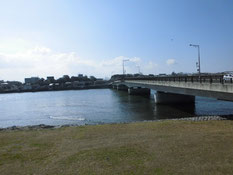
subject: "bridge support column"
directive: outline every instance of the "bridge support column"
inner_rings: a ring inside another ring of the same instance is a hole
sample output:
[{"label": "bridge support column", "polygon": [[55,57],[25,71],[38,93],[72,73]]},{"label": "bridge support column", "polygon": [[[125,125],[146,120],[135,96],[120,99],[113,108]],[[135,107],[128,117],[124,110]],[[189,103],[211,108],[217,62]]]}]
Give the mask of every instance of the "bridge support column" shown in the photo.
[{"label": "bridge support column", "polygon": [[146,88],[139,88],[141,87],[135,88],[132,87],[128,89],[128,94],[131,95],[150,95],[150,89]]},{"label": "bridge support column", "polygon": [[117,85],[112,85],[113,90],[114,89],[117,89]]},{"label": "bridge support column", "polygon": [[185,104],[190,103],[195,103],[195,96],[186,95],[170,93],[163,92],[157,91],[158,92],[154,94],[154,97],[156,104],[176,104],[187,103]]},{"label": "bridge support column", "polygon": [[128,87],[124,85],[117,85],[117,90],[122,91],[128,91]]}]

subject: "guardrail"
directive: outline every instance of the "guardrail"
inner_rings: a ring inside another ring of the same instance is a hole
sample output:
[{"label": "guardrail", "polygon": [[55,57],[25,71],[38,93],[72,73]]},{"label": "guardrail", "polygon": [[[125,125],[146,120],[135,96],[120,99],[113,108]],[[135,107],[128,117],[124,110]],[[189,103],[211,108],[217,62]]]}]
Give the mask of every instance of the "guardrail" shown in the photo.
[{"label": "guardrail", "polygon": [[216,75],[214,76],[169,76],[147,77],[126,77],[123,79],[121,79],[121,81],[128,80],[144,80],[159,81],[176,82],[188,82],[209,83],[220,83],[222,84],[229,83],[233,84],[232,79],[228,80],[224,80],[223,75]]}]

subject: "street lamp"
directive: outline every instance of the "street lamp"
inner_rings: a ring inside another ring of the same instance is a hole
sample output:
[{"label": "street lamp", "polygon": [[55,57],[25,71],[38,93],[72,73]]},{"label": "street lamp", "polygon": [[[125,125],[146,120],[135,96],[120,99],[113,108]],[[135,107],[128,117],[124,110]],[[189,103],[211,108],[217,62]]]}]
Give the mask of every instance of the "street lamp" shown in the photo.
[{"label": "street lamp", "polygon": [[123,72],[123,76],[125,74],[124,63],[124,62],[129,61],[131,60],[127,59],[124,59],[122,60]]},{"label": "street lamp", "polygon": [[201,69],[200,66],[201,68],[200,63],[200,46],[198,45],[190,44],[190,46],[198,48],[198,62],[196,62],[197,71],[198,71],[200,77],[201,73]]},{"label": "street lamp", "polygon": [[135,66],[138,68],[138,73],[141,74],[140,70],[140,66],[139,65]]}]

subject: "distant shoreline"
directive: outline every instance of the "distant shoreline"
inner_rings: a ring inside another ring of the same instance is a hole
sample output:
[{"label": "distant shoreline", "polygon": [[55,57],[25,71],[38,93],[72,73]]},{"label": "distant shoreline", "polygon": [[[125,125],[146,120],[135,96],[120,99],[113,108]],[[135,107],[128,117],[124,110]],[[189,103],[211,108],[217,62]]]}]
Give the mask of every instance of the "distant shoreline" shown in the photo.
[{"label": "distant shoreline", "polygon": [[59,91],[74,90],[81,90],[96,89],[106,89],[110,88],[109,85],[97,85],[93,86],[88,86],[80,88],[64,88],[52,89],[48,89],[32,90],[26,90],[10,91],[0,92],[0,94],[5,94],[14,93],[18,93],[33,92],[42,92],[55,91]]}]

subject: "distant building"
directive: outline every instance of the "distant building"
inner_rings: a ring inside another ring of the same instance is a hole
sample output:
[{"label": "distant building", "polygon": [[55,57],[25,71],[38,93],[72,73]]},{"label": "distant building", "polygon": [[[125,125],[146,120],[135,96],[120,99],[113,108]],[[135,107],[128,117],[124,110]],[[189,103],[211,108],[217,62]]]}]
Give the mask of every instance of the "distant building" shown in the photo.
[{"label": "distant building", "polygon": [[10,89],[10,85],[8,83],[4,82],[0,84],[3,89]]},{"label": "distant building", "polygon": [[48,76],[47,79],[47,81],[52,82],[54,82],[55,81],[54,76]]},{"label": "distant building", "polygon": [[19,87],[15,85],[12,85],[10,88],[11,91],[19,91]]},{"label": "distant building", "polygon": [[225,74],[233,74],[233,71],[224,71],[226,72],[222,72]]},{"label": "distant building", "polygon": [[83,77],[83,74],[78,74],[79,79],[80,78]]},{"label": "distant building", "polygon": [[97,80],[96,79],[94,76],[90,76],[90,80],[93,81]]},{"label": "distant building", "polygon": [[24,87],[21,89],[26,90],[32,90],[32,86],[28,83],[22,86]]},{"label": "distant building", "polygon": [[159,76],[166,76],[166,74],[164,73],[160,73]]},{"label": "distant building", "polygon": [[73,83],[69,82],[65,82],[65,85],[71,85]]},{"label": "distant building", "polygon": [[104,84],[108,81],[106,81],[102,79],[97,79],[94,83],[94,85],[99,85]]},{"label": "distant building", "polygon": [[40,79],[39,77],[32,77],[30,78],[25,78],[25,84],[33,84],[37,83]]},{"label": "distant building", "polygon": [[83,81],[74,81],[73,83],[73,87],[77,87],[81,88],[85,87],[85,82]]},{"label": "distant building", "polygon": [[63,75],[64,80],[65,79],[69,79],[70,78],[69,75]]}]

